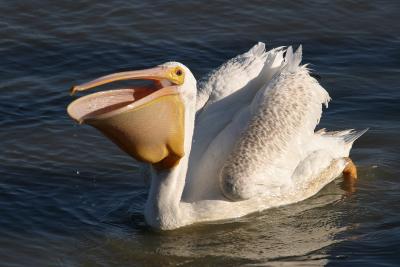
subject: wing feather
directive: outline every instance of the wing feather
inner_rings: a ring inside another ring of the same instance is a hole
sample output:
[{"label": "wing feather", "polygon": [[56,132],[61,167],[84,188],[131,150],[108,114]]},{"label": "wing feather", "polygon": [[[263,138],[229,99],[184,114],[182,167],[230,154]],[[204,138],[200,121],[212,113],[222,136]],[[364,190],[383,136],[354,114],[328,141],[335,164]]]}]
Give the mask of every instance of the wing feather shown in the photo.
[{"label": "wing feather", "polygon": [[[246,53],[228,61],[204,79],[199,84],[200,88],[197,96],[198,108],[189,163],[189,172],[184,194],[194,197],[216,191],[220,192],[215,177],[206,173],[221,167],[218,163],[225,160],[225,155],[231,152],[232,146],[238,137],[242,128],[248,123],[250,117],[249,107],[258,91],[266,85],[280,68],[283,61],[284,48],[280,47],[266,52],[264,43],[258,43]],[[224,146],[215,146],[220,139],[224,140]],[[214,160],[216,156],[219,160]]]},{"label": "wing feather", "polygon": [[245,86],[249,81],[258,75],[264,65],[266,57],[265,48],[265,44],[260,42],[252,47],[250,50],[229,60],[213,71],[204,78],[199,81],[199,88],[197,98],[197,110],[205,106],[213,103]]},{"label": "wing feather", "polygon": [[[249,87],[258,89],[267,82],[269,81],[283,60],[283,47],[279,47],[266,52],[264,43],[259,42],[248,51],[229,60],[203,78],[199,82],[199,88],[197,96],[197,110],[204,109],[216,102],[217,102],[238,91]],[[252,93],[251,92],[247,92],[248,95]]]},{"label": "wing feather", "polygon": [[225,195],[231,199],[245,199],[257,194],[260,194],[262,190],[280,190],[286,185],[291,185],[291,175],[298,164],[304,157],[304,146],[314,137],[314,130],[320,119],[322,112],[322,104],[328,104],[330,97],[326,90],[320,86],[317,80],[310,76],[306,65],[300,65],[301,59],[301,47],[294,53],[290,46],[286,52],[285,60],[274,78],[258,94],[251,105],[252,112],[250,122],[240,137],[224,165],[221,172],[221,183]]}]

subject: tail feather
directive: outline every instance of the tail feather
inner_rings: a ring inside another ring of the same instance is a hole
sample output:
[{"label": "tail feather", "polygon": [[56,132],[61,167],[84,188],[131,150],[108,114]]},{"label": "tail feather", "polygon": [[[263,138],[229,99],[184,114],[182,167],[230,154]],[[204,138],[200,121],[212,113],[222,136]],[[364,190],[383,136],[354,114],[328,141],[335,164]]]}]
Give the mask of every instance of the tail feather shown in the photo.
[{"label": "tail feather", "polygon": [[365,133],[370,129],[368,128],[365,129],[360,131],[357,131],[353,130],[348,133],[347,134],[343,136],[343,140],[344,140],[346,144],[351,144]]},{"label": "tail feather", "polygon": [[349,129],[340,131],[328,131],[324,128],[321,129],[315,132],[315,134],[323,136],[330,137],[338,138],[344,141],[346,145],[352,145],[355,140],[356,140],[369,130],[369,128],[367,128],[363,130],[357,131],[353,129]]},{"label": "tail feather", "polygon": [[326,128],[323,128],[319,130],[314,133],[326,136],[338,137],[342,137],[347,135],[355,131],[353,130],[355,129],[350,129],[339,131],[327,131]]}]

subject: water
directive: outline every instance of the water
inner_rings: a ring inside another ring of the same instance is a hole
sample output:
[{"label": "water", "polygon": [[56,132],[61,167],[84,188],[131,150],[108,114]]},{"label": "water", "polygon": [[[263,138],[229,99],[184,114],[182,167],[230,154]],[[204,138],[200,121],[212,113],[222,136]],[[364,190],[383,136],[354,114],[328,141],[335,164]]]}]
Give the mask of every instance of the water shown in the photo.
[{"label": "water", "polygon": [[[116,1],[105,3],[91,0],[77,1],[17,1],[3,0],[0,4],[0,218],[0,266],[194,266],[335,265],[356,266],[374,265],[395,266],[400,265],[400,184],[399,180],[400,88],[398,80],[400,73],[400,4],[396,1],[247,1],[167,1]],[[196,77],[200,77],[230,58],[248,49],[258,41],[265,41],[269,47],[304,44],[304,59],[322,78],[321,82],[333,98],[329,109],[325,111],[321,126],[331,129],[358,128],[372,128],[355,145],[351,156],[359,167],[360,180],[352,187],[347,186],[339,179],[325,187],[320,193],[304,202],[263,212],[225,223],[193,226],[167,233],[157,233],[146,227],[142,213],[146,195],[142,170],[138,164],[121,152],[92,128],[75,125],[67,116],[65,107],[73,99],[67,94],[70,86],[111,72],[149,67],[171,60],[181,61],[191,68]]]}]

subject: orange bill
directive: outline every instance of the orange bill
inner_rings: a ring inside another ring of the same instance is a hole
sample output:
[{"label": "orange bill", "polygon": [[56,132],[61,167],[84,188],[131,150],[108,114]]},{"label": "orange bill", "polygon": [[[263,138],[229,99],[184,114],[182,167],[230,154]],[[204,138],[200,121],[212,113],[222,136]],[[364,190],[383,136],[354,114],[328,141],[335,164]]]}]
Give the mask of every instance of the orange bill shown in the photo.
[{"label": "orange bill", "polygon": [[124,151],[139,161],[148,162],[160,169],[171,168],[176,165],[184,154],[184,105],[180,96],[178,88],[184,81],[184,71],[179,67],[170,67],[163,66],[145,70],[123,72],[104,76],[89,82],[73,87],[71,93],[87,90],[98,86],[116,81],[127,80],[150,80],[154,82],[154,86],[128,88],[97,92],[77,99],[70,104],[67,109],[69,116],[79,123],[89,124],[99,130],[116,144]]}]

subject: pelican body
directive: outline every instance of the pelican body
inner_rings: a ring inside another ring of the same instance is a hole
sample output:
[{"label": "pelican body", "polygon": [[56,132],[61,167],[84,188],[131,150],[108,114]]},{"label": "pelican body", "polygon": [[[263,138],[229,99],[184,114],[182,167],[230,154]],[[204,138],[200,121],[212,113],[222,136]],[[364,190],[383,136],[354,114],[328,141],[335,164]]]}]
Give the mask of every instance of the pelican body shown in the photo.
[{"label": "pelican body", "polygon": [[169,230],[196,223],[236,218],[261,210],[301,201],[317,193],[320,189],[343,173],[351,178],[357,178],[356,168],[348,156],[354,141],[366,131],[349,130],[329,132],[324,129],[314,132],[321,116],[323,103],[327,106],[330,98],[326,90],[310,75],[307,65],[301,65],[302,53],[300,46],[294,54],[292,47],[286,48],[280,47],[266,52],[264,43],[259,43],[247,52],[228,61],[201,81],[198,87],[196,80],[190,70],[181,63],[169,62],[151,69],[111,74],[72,88],[72,93],[85,90],[118,80],[136,79],[154,81],[152,86],[120,89],[96,93],[79,98],[69,105],[68,113],[75,121],[91,125],[99,130],[127,153],[139,161],[150,164],[150,186],[144,212],[146,221],[154,229]]}]

